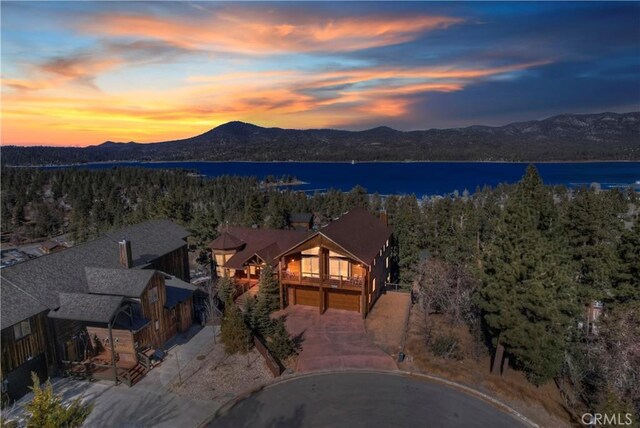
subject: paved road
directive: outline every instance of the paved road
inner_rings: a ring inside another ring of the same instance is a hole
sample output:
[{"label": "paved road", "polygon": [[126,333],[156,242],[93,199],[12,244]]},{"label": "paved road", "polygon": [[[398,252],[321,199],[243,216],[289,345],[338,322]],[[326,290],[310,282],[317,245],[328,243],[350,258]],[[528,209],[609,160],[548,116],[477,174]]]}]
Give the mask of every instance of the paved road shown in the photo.
[{"label": "paved road", "polygon": [[209,422],[208,427],[329,427],[368,428],[385,427],[435,427],[439,428],[460,427],[524,427],[524,423],[479,399],[442,385],[401,375],[375,373],[351,373],[321,374],[289,380],[266,388],[241,401]]}]

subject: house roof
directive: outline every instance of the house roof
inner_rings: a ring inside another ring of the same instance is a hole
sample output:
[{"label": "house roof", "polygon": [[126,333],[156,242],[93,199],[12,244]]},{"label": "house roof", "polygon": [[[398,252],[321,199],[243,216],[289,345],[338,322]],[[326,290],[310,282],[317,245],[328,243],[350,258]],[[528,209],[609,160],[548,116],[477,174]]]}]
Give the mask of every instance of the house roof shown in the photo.
[{"label": "house roof", "polygon": [[309,223],[311,222],[313,218],[313,214],[311,213],[291,213],[289,217],[290,224],[291,223]]},{"label": "house roof", "polygon": [[85,273],[87,281],[88,291],[95,294],[117,295],[136,298],[141,296],[155,272],[153,270],[135,269],[117,269],[105,268],[85,267]]},{"label": "house roof", "polygon": [[[86,267],[128,271],[120,265],[118,243],[122,238],[131,239],[133,267],[142,267],[154,260],[185,245],[184,238],[189,235],[185,229],[167,220],[154,220],[110,232],[100,238],[30,260],[7,267],[0,270],[0,279],[3,284],[9,281],[13,287],[2,290],[0,311],[10,311],[11,317],[2,317],[2,328],[8,327],[10,321],[15,323],[41,312],[42,308],[55,309],[60,306],[59,293],[90,293],[89,282],[85,271]],[[30,298],[15,295],[17,289]],[[101,288],[94,280],[92,287]],[[39,305],[33,304],[34,299]]]},{"label": "house roof", "polygon": [[191,297],[196,289],[196,287],[174,276],[165,276],[166,296],[165,308],[171,308],[185,301],[190,297]]},{"label": "house roof", "polygon": [[370,264],[391,235],[394,230],[390,227],[385,225],[375,216],[366,210],[361,208],[357,208],[350,211],[338,219],[330,223],[318,232],[330,239],[334,242],[365,263]]},{"label": "house roof", "polygon": [[243,246],[245,242],[237,238],[231,234],[227,231],[225,231],[208,245],[213,250],[233,250],[238,249]]},{"label": "house roof", "polygon": [[[20,289],[16,287],[6,280],[2,280],[0,283],[2,303],[0,314],[0,321],[3,328],[13,325],[29,317],[47,310],[48,308],[37,300]],[[25,317],[24,314],[27,309],[30,314]]]},{"label": "house roof", "polygon": [[254,256],[258,256],[267,263],[273,265],[280,253],[286,249],[305,239],[309,236],[309,232],[305,231],[272,229],[265,229],[241,227],[230,227],[229,232],[246,243],[245,247],[232,256],[223,266],[234,269],[243,269],[246,262]]},{"label": "house roof", "polygon": [[51,318],[59,319],[106,323],[110,322],[123,301],[123,297],[119,296],[101,295],[78,293],[59,293],[60,307],[56,310],[50,311],[48,316]]}]

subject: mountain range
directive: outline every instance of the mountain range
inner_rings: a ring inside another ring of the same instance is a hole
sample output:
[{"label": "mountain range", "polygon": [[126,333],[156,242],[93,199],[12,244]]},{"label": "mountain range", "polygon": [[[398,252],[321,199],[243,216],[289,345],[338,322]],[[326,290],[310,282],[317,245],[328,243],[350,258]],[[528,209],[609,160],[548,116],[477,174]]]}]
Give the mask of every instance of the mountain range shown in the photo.
[{"label": "mountain range", "polygon": [[48,165],[116,161],[173,161],[196,160],[219,161],[418,161],[575,161],[598,160],[640,160],[640,112],[625,113],[565,114],[544,119],[513,123],[503,126],[473,126],[462,128],[401,131],[386,127],[379,127],[362,131],[349,131],[329,129],[310,129],[306,130],[266,128],[238,121],[226,123],[202,134],[185,139],[153,143],[124,143],[108,141],[99,145],[86,147],[16,146],[2,146],[2,165]]}]

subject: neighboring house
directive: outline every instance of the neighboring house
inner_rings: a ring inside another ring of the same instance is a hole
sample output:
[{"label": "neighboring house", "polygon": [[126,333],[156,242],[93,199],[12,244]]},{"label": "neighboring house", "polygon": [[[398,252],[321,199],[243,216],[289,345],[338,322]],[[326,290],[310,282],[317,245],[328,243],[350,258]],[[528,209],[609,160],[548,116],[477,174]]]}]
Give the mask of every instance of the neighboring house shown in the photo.
[{"label": "neighboring house", "polygon": [[311,230],[313,227],[313,219],[314,217],[312,213],[292,213],[289,217],[289,224],[291,228],[298,230]]},{"label": "neighboring house", "polygon": [[392,229],[365,209],[355,209],[315,232],[241,228],[229,228],[210,244],[218,269],[218,274],[233,277],[240,285],[249,280],[256,281],[261,263],[265,263],[275,267],[279,278],[281,306],[296,305],[316,306],[321,313],[330,308],[357,311],[365,318],[389,279]]},{"label": "neighboring house", "polygon": [[279,254],[309,236],[309,232],[294,230],[264,229],[243,227],[227,226],[218,238],[210,243],[209,247],[212,251],[217,273],[220,277],[225,276],[234,278],[237,284],[244,286],[252,286],[256,284],[260,276],[262,264],[268,264],[277,270]]},{"label": "neighboring house", "polygon": [[149,355],[175,334],[188,329],[193,319],[192,295],[195,288],[189,282],[186,230],[166,220],[146,222],[112,232],[100,238],[3,269],[0,273],[1,283],[2,370],[3,388],[13,400],[28,392],[31,371],[35,371],[43,379],[62,370],[79,370],[92,377],[132,383],[150,368]]}]

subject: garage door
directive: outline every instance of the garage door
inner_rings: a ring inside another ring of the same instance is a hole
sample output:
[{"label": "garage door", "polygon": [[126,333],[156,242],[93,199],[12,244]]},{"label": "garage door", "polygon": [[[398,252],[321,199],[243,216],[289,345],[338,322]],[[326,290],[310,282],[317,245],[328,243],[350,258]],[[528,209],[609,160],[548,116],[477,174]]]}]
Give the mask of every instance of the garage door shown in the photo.
[{"label": "garage door", "polygon": [[327,296],[326,294],[327,302],[327,309],[338,309],[355,311],[359,312],[360,302],[360,294],[341,290],[327,290]]},{"label": "garage door", "polygon": [[295,287],[296,299],[296,304],[301,305],[315,306],[318,307],[319,305],[319,290],[316,288],[311,288]]}]

